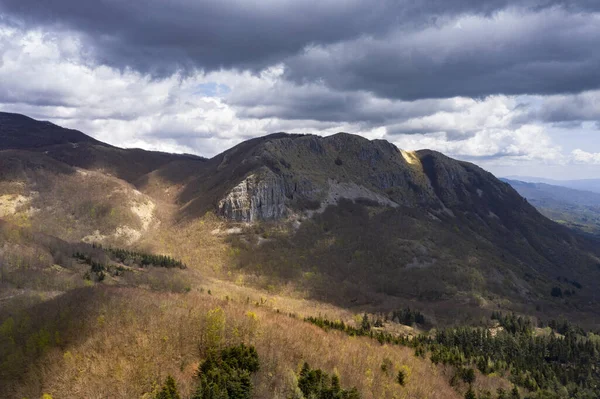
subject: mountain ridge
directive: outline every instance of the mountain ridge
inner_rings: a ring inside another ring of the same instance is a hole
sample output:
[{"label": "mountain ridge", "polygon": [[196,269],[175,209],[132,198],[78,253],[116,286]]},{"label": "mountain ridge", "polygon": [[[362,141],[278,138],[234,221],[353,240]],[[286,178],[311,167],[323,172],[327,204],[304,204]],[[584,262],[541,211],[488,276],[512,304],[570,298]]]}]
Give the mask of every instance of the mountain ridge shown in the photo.
[{"label": "mountain ridge", "polygon": [[542,183],[556,186],[560,186],[578,190],[586,191],[590,191],[600,193],[600,179],[593,178],[587,179],[565,180],[557,180],[553,179],[536,177],[526,176],[517,176],[504,176],[505,179],[520,181],[531,183]]}]

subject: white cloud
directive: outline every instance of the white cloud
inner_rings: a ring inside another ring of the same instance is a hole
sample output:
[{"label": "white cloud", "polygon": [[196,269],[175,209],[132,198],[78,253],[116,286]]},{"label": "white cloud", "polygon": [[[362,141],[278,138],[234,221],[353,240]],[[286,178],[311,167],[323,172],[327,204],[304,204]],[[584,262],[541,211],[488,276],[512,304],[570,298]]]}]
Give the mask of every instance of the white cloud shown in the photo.
[{"label": "white cloud", "polygon": [[573,162],[578,163],[587,164],[600,165],[600,153],[591,153],[580,149],[576,149],[571,152],[571,155]]},{"label": "white cloud", "polygon": [[544,131],[542,127],[533,125],[524,125],[514,130],[504,129],[482,129],[460,140],[448,140],[446,133],[411,135],[405,135],[394,140],[397,146],[408,149],[431,148],[460,158],[475,159],[480,158],[484,160],[492,159],[497,163],[510,163],[531,161],[557,163],[563,163],[564,159],[560,147],[556,146],[551,139]]}]

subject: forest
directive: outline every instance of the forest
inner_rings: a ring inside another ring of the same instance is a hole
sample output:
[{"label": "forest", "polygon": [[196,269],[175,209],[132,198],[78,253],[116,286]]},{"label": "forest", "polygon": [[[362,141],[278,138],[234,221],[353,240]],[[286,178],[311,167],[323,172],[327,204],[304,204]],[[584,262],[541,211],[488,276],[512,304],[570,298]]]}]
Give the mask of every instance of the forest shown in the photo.
[{"label": "forest", "polygon": [[[476,377],[475,369],[482,375],[500,374],[507,376],[513,384],[526,390],[525,398],[598,398],[600,394],[600,336],[592,332],[587,332],[565,320],[549,320],[546,334],[536,333],[532,321],[525,317],[494,312],[489,320],[498,322],[498,327],[469,327],[445,328],[414,336],[397,336],[372,327],[367,314],[363,315],[363,321],[358,329],[340,322],[327,320],[321,317],[309,317],[305,320],[322,328],[338,330],[354,336],[367,336],[382,343],[401,345],[414,348],[416,357],[429,358],[434,364],[450,365],[456,369],[450,384],[454,385],[459,380],[472,385]],[[496,397],[501,398],[509,397],[505,391],[498,391]],[[517,397],[518,390],[514,390],[511,397]],[[491,392],[481,397],[493,397]],[[470,389],[466,395],[472,394]]]}]

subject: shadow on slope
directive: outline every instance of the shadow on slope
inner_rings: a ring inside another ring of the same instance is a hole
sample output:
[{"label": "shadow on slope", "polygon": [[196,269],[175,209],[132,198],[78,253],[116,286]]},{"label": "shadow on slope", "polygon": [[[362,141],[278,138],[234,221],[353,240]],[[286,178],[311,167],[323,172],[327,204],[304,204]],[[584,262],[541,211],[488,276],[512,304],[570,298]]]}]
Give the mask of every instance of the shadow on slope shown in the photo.
[{"label": "shadow on slope", "polygon": [[[451,318],[461,312],[479,314],[479,307],[493,308],[498,305],[531,313],[541,310],[559,307],[596,312],[595,283],[600,280],[600,271],[583,244],[577,250],[553,229],[531,231],[521,225],[509,230],[494,218],[484,221],[474,215],[441,216],[437,217],[417,209],[405,208],[384,208],[343,200],[337,207],[331,206],[312,220],[305,220],[296,231],[293,227],[282,228],[276,225],[249,228],[244,235],[231,237],[230,242],[237,254],[235,267],[255,275],[258,283],[275,289],[290,283],[310,293],[312,297],[346,307],[365,305],[378,310],[391,310],[392,303],[414,300],[444,307],[444,302],[463,303],[454,309],[455,314],[441,315],[442,322],[454,322]],[[587,282],[570,298],[558,299],[550,297],[551,287],[557,286],[571,287],[556,280],[560,275],[570,281]]]},{"label": "shadow on slope", "polygon": [[205,158],[187,154],[173,154],[137,149],[124,149],[112,146],[97,140],[77,130],[67,129],[46,121],[40,121],[18,114],[0,112],[0,151],[9,149],[41,152],[65,164],[91,170],[96,170],[105,172],[129,182],[134,183],[143,176],[171,162],[184,160],[201,161]]},{"label": "shadow on slope", "polygon": [[[100,305],[106,292],[89,288],[80,288],[15,313],[10,309],[0,308],[0,396],[7,397],[13,397],[14,391],[26,378],[30,384],[34,381],[28,373],[35,370],[34,366],[50,351],[57,349],[63,352],[70,347],[86,340],[93,327],[92,320],[96,320],[100,311]],[[31,387],[39,391],[42,387]]]}]

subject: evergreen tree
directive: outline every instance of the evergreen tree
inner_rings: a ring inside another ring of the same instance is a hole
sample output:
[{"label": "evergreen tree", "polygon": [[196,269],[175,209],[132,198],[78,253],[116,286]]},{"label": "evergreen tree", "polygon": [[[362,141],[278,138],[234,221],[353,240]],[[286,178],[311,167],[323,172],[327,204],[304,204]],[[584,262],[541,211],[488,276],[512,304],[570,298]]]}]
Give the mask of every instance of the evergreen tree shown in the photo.
[{"label": "evergreen tree", "polygon": [[158,394],[157,393],[156,399],[181,399],[176,386],[176,383],[173,377],[169,375],[166,380]]},{"label": "evergreen tree", "polygon": [[252,387],[251,374],[259,370],[259,360],[255,347],[242,344],[241,345],[223,349],[219,354],[211,353],[207,359],[200,365],[198,372],[200,382],[196,392],[192,399],[250,399],[252,396]]},{"label": "evergreen tree", "polygon": [[401,369],[398,373],[396,380],[401,386],[404,386],[406,382],[406,373],[402,370]]},{"label": "evergreen tree", "polygon": [[366,332],[371,330],[371,326],[367,313],[364,313],[362,320],[361,327],[362,330]]},{"label": "evergreen tree", "polygon": [[465,394],[465,399],[477,399],[475,394],[471,386],[469,386],[469,388],[467,392]]},{"label": "evergreen tree", "polygon": [[305,398],[316,399],[360,399],[360,396],[355,388],[348,390],[342,389],[340,384],[339,377],[334,375],[330,378],[327,373],[319,369],[311,369],[307,363],[304,363],[298,379],[298,386]]}]

